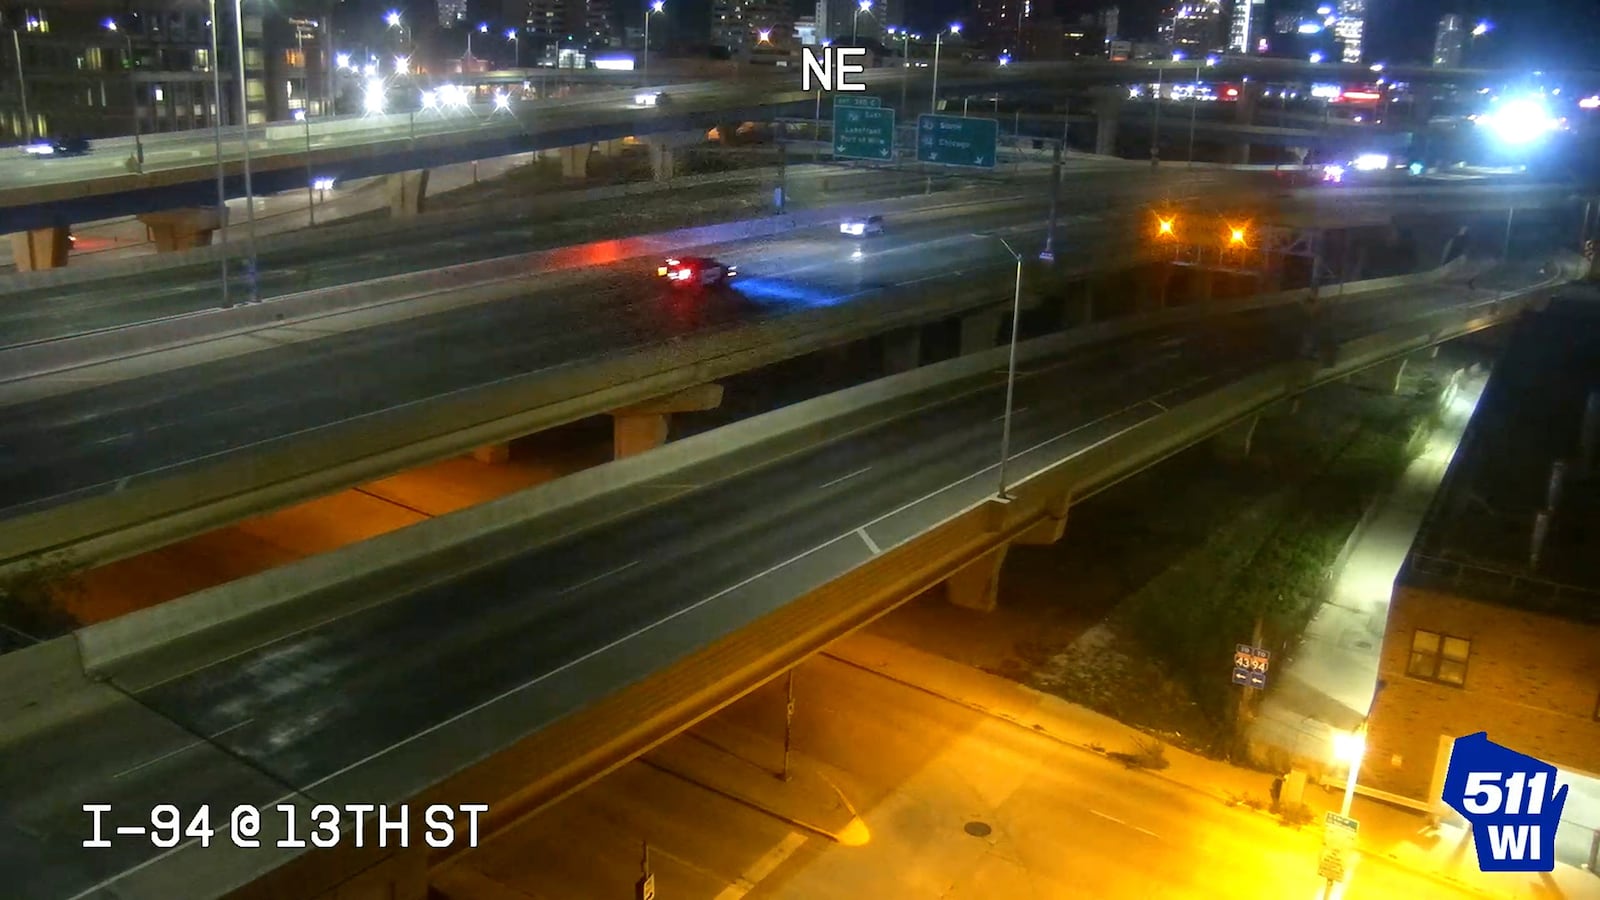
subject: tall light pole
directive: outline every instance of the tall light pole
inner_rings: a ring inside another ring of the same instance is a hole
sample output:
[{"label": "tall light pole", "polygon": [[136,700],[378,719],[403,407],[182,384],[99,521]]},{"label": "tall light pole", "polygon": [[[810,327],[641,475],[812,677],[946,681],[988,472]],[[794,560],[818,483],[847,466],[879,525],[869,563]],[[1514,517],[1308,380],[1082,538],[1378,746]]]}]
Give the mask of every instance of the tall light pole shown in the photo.
[{"label": "tall light pole", "polygon": [[858,44],[859,18],[861,14],[870,12],[872,5],[872,0],[859,0],[857,8],[853,16],[852,33],[852,45]]},{"label": "tall light pole", "polygon": [[909,50],[909,41],[914,35],[907,29],[890,26],[887,30],[890,35],[898,35],[902,41],[902,55],[901,96],[899,110],[903,112],[907,109],[906,102],[906,94],[910,73]]},{"label": "tall light pole", "polygon": [[247,219],[247,246],[248,260],[247,277],[251,303],[257,301],[257,289],[256,272],[257,264],[255,222],[251,168],[248,95],[246,81],[242,8],[242,0],[233,0],[235,27],[239,106],[242,141],[242,157]]},{"label": "tall light pole", "polygon": [[305,152],[305,168],[308,204],[308,225],[315,226],[314,211],[314,203],[315,197],[313,183],[311,161],[312,143],[309,117],[305,109],[301,109],[294,112],[294,119],[304,124]]},{"label": "tall light pole", "polygon": [[520,68],[520,35],[516,29],[508,29],[506,33],[506,38],[514,43],[514,64],[513,68]]},{"label": "tall light pole", "polygon": [[[1190,96],[1191,106],[1191,117],[1189,133],[1188,158],[1188,167],[1192,168],[1194,163],[1194,148],[1196,125],[1196,120],[1199,98],[1198,93],[1201,81],[1201,65],[1196,63],[1195,84]],[[1214,66],[1216,62],[1216,56],[1207,56],[1204,61],[1204,66],[1209,67]]]},{"label": "tall light pole", "polygon": [[1023,258],[1004,238],[992,232],[973,232],[976,237],[996,237],[1016,261],[1015,280],[1007,378],[998,474],[997,496],[1003,500],[1008,498],[1006,491],[1006,473],[1010,447],[1011,425],[1013,411],[1017,361],[1018,333],[1020,329],[1020,289],[1022,281]]},{"label": "tall light pole", "polygon": [[32,144],[34,136],[32,119],[28,109],[27,88],[21,55],[19,29],[12,27],[12,38],[19,88],[19,93],[24,124],[24,144]]},{"label": "tall light pole", "polygon": [[649,59],[650,45],[649,30],[651,17],[655,14],[664,12],[665,0],[652,0],[645,13],[644,24],[643,71],[645,86],[649,86]]},{"label": "tall light pole", "polygon": [[1064,111],[1063,132],[1061,140],[1053,156],[1051,180],[1050,207],[1045,246],[1038,256],[1041,261],[1053,262],[1055,257],[1053,241],[1057,226],[1059,196],[1063,158],[1067,155],[1070,130],[1070,100]]},{"label": "tall light pole", "polygon": [[[135,170],[142,175],[145,158],[142,144],[141,125],[139,111],[139,101],[135,71],[137,67],[130,33],[123,32],[125,46],[131,105],[130,112],[135,140]],[[109,18],[103,23],[106,30],[115,33],[119,30],[115,18]]]},{"label": "tall light pole", "polygon": [[[222,120],[224,105],[220,68],[218,26],[216,0],[208,0],[210,52],[209,62],[213,79],[213,106],[212,115],[216,161],[216,180],[221,242],[225,249],[228,241],[228,213],[222,147]],[[226,308],[229,304],[228,258],[225,251],[220,257],[222,305]]]},{"label": "tall light pole", "polygon": [[[937,103],[938,73],[940,53],[942,42],[943,31],[936,33],[936,39],[932,78],[932,94],[929,112],[938,113]],[[959,35],[962,27],[958,22],[949,26],[949,33]]]}]

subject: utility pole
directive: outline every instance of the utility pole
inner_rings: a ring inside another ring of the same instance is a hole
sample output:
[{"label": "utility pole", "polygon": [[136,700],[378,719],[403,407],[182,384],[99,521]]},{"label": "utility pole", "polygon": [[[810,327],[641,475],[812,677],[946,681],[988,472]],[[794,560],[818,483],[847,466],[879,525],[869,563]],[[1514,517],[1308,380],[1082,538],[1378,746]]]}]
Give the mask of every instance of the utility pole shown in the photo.
[{"label": "utility pole", "polygon": [[785,711],[785,726],[782,779],[787,782],[792,778],[790,765],[792,746],[792,730],[794,715],[796,707],[794,689],[795,670],[791,669],[787,674],[787,693]]}]

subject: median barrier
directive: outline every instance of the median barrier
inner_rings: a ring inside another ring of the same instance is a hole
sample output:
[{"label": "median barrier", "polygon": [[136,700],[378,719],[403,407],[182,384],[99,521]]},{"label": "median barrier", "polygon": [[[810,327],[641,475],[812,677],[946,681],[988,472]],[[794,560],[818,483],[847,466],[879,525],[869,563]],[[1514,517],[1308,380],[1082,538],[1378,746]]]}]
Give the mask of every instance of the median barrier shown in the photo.
[{"label": "median barrier", "polygon": [[[948,402],[950,384],[982,377],[1004,364],[1008,348],[1000,348],[903,373],[792,405],[476,506],[84,629],[76,633],[86,669],[97,674],[109,673],[148,651],[207,633],[188,650],[192,654],[226,656],[244,640],[255,643],[341,617],[380,601],[376,578],[398,590],[439,569],[440,559],[471,543],[475,565],[523,552],[674,498],[673,490],[645,491],[652,480],[696,484],[699,469],[706,477],[728,478],[825,441],[832,441],[914,412],[921,403]],[[1019,360],[1028,361],[1186,321],[1299,302],[1310,292],[1299,290],[1206,307],[1183,307],[1097,324],[1020,344]],[[1437,281],[1454,268],[1346,286],[1350,296]],[[693,369],[672,384],[704,383],[716,373]],[[667,385],[656,385],[641,393],[658,396]],[[191,668],[196,661],[191,654],[183,664]],[[322,455],[301,449],[301,457]]]},{"label": "median barrier", "polygon": [[[975,200],[920,196],[816,208],[787,214],[519,254],[286,295],[260,303],[213,309],[0,350],[0,384],[7,382],[192,343],[282,325],[351,310],[405,302],[445,291],[455,291],[528,276],[535,271],[556,271],[619,262],[717,244],[772,237],[796,230],[834,224],[844,210],[854,214],[928,212],[962,206],[991,204],[1002,198]],[[606,256],[598,259],[586,250],[603,245]],[[403,293],[384,297],[385,290]]]}]

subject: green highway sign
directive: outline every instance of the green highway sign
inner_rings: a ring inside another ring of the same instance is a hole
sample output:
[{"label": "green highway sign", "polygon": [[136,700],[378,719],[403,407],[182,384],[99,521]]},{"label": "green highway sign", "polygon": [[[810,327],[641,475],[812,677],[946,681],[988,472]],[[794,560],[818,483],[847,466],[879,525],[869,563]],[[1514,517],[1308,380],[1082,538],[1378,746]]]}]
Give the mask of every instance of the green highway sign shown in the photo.
[{"label": "green highway sign", "polygon": [[961,167],[995,168],[999,124],[994,119],[924,114],[918,118],[917,161]]},{"label": "green highway sign", "polygon": [[881,98],[866,96],[860,97],[853,97],[835,96],[832,101],[834,106],[877,108],[881,107]]},{"label": "green highway sign", "polygon": [[833,113],[833,155],[837,158],[845,158],[887,161],[892,159],[894,147],[895,113],[893,109],[839,106],[836,101]]}]

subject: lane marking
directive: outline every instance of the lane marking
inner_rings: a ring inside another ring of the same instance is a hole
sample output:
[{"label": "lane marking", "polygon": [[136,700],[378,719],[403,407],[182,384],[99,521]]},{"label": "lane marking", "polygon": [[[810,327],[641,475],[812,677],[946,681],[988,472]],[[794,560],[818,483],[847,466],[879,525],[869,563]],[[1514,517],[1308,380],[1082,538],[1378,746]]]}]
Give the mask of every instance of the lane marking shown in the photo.
[{"label": "lane marking", "polygon": [[639,564],[637,559],[565,588],[559,593],[563,594],[569,594],[627,570]]},{"label": "lane marking", "polygon": [[193,749],[204,745],[203,741],[195,741],[124,770],[113,775],[113,779],[118,779]]},{"label": "lane marking", "polygon": [[828,488],[865,473],[872,468],[869,466],[831,480],[819,486],[818,490]]},{"label": "lane marking", "polygon": [[1160,836],[1149,830],[1136,825],[1131,824],[1122,820],[1093,809],[1086,810],[1094,815],[1123,826],[1151,837],[1159,839]]},{"label": "lane marking", "polygon": [[[1027,411],[1030,407],[1023,407],[1019,408],[1016,408],[1011,411],[1011,416],[1014,418],[1022,413]],[[1002,414],[991,419],[991,423],[1003,421],[1007,416],[1003,413]]]},{"label": "lane marking", "polygon": [[864,527],[856,529],[856,532],[862,539],[869,549],[875,556],[881,554],[882,550],[867,532]]},{"label": "lane marking", "polygon": [[1163,412],[1169,411],[1168,407],[1152,399],[1153,400],[1147,401],[1152,405]]}]

